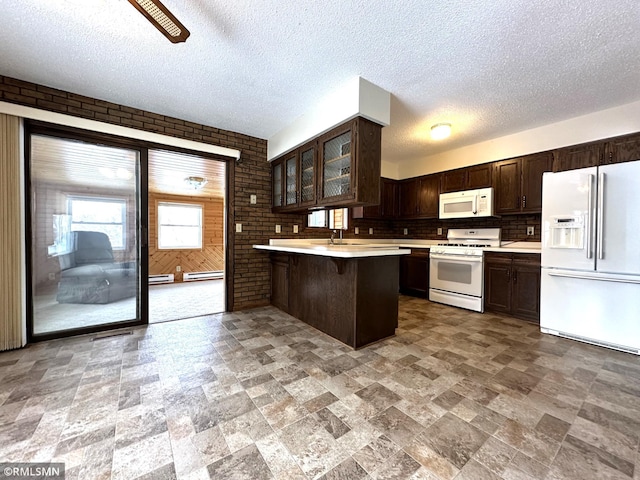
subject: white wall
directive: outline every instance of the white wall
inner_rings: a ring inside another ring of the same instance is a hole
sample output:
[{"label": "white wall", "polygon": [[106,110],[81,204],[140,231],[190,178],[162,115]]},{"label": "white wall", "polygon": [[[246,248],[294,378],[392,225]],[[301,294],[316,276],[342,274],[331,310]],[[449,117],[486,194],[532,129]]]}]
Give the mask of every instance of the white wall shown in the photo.
[{"label": "white wall", "polygon": [[636,132],[640,131],[640,101],[551,124],[483,142],[459,148],[413,161],[397,164],[382,161],[382,176],[395,179],[409,178],[422,175],[534,153],[587,142]]},{"label": "white wall", "polygon": [[384,126],[389,125],[390,121],[390,93],[360,77],[354,77],[341,88],[333,92],[322,100],[316,107],[302,115],[295,121],[268,139],[267,150],[267,160],[271,160],[305,143],[309,140],[357,116],[361,116]]}]

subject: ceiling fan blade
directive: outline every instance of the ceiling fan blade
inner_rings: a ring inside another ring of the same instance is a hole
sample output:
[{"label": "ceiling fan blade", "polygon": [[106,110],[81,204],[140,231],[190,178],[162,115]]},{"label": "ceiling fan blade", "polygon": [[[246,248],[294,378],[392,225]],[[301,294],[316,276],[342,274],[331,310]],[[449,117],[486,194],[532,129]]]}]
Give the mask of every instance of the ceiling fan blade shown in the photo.
[{"label": "ceiling fan blade", "polygon": [[167,38],[173,43],[184,42],[189,37],[190,33],[184,26],[159,0],[127,0],[141,13]]}]

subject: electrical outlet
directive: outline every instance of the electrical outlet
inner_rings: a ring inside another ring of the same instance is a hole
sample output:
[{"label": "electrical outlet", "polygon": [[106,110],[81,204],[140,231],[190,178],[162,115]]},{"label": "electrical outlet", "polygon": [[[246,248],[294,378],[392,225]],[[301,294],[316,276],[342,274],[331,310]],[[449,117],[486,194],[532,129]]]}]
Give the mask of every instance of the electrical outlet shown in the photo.
[{"label": "electrical outlet", "polygon": [[236,233],[241,233],[242,231],[242,224],[240,223],[236,223]]},{"label": "electrical outlet", "polygon": [[275,225],[275,233],[281,233],[281,225]]},{"label": "electrical outlet", "polygon": [[177,266],[176,267],[176,272],[181,272],[181,270],[182,270],[180,265],[179,265]]},{"label": "electrical outlet", "polygon": [[299,233],[299,230],[298,225],[293,225],[293,233],[295,234]]},{"label": "electrical outlet", "polygon": [[408,228],[404,228],[404,235],[408,235]]},{"label": "electrical outlet", "polygon": [[359,227],[355,227],[354,230],[354,234],[357,235],[359,234]]},{"label": "electrical outlet", "polygon": [[437,227],[437,235],[441,236],[443,233],[443,229],[439,227],[438,229]]},{"label": "electrical outlet", "polygon": [[369,228],[369,235],[373,235],[373,228]]},{"label": "electrical outlet", "polygon": [[534,235],[534,226],[528,226],[527,229],[527,235],[530,236]]},{"label": "electrical outlet", "polygon": [[250,196],[250,204],[256,204],[257,202],[257,195],[253,194],[251,195]]},{"label": "electrical outlet", "polygon": [[56,277],[56,274],[52,272],[48,274],[48,279],[51,281],[55,281]]}]

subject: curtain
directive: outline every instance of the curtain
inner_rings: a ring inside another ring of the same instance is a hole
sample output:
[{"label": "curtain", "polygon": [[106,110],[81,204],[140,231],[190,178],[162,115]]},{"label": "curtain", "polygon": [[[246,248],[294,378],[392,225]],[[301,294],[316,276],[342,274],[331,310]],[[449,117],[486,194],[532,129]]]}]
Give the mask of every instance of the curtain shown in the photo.
[{"label": "curtain", "polygon": [[23,241],[21,215],[22,200],[21,195],[21,165],[22,159],[20,153],[20,118],[0,113],[0,307],[0,351],[24,347],[23,329]]}]

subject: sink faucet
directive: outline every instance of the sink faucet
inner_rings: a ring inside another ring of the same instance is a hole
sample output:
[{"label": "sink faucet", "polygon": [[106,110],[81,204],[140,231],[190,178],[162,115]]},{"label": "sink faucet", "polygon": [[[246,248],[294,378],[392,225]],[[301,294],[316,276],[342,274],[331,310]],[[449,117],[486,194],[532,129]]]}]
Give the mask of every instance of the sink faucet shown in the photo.
[{"label": "sink faucet", "polygon": [[343,232],[340,228],[340,230],[332,230],[331,236],[329,242],[330,240],[330,244],[333,245],[335,244],[335,236],[339,231],[339,242],[337,243],[341,244],[342,242],[343,236]]}]

